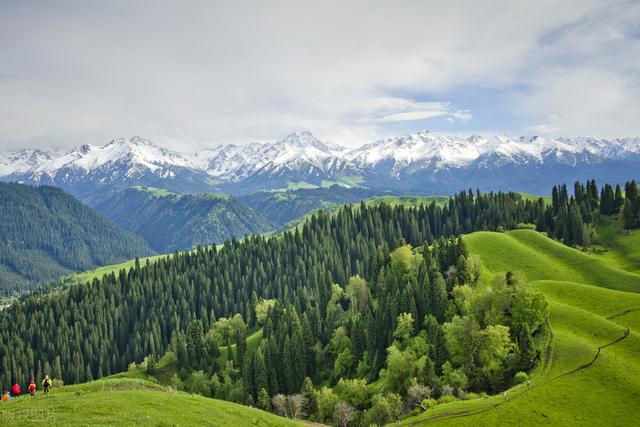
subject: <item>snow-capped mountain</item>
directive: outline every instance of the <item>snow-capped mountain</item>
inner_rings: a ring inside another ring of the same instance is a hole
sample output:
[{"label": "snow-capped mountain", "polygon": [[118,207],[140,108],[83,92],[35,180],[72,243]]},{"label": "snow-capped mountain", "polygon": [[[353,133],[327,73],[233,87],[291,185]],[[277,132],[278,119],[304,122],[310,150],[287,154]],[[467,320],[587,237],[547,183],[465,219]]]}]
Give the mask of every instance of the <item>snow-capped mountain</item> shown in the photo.
[{"label": "snow-capped mountain", "polygon": [[102,146],[84,145],[67,152],[37,152],[37,150],[23,150],[0,157],[0,171],[6,171],[0,179],[29,183],[59,186],[82,198],[86,197],[98,190],[113,186],[148,185],[156,185],[176,191],[210,191],[212,186],[205,184],[208,176],[205,172],[193,167],[184,156],[161,147],[140,137],[133,137],[127,140],[121,138],[113,140]]},{"label": "snow-capped mountain", "polygon": [[353,149],[321,141],[308,132],[294,133],[277,142],[242,145],[224,145],[191,153],[180,153],[168,150],[142,138],[116,139],[102,146],[84,145],[68,152],[26,150],[0,155],[0,179],[60,186],[82,197],[106,186],[152,185],[180,192],[223,191],[235,194],[244,194],[266,189],[286,188],[292,184],[319,185],[338,182],[348,182],[379,190],[433,193],[450,193],[467,187],[478,187],[489,190],[514,189],[524,191],[545,192],[555,183],[590,178],[615,182],[638,177],[640,162],[640,138],[617,139],[522,137],[513,139],[505,135],[485,136],[455,136],[423,131],[413,134],[385,139]]},{"label": "snow-capped mountain", "polygon": [[283,140],[271,144],[229,145],[220,146],[215,149],[202,151],[194,156],[193,163],[211,175],[227,181],[236,182],[240,181],[255,173],[263,175],[277,175],[289,171],[305,171],[309,174],[324,172],[330,160],[339,158],[346,151],[344,147],[322,142],[308,132],[292,133]]}]

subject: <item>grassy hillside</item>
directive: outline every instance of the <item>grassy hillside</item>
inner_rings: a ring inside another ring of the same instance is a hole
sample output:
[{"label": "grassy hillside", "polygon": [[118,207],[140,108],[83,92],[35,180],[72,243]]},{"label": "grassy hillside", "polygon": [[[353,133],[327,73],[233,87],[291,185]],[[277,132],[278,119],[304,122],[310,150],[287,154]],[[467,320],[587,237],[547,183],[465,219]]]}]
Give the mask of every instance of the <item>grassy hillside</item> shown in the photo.
[{"label": "grassy hillside", "polygon": [[600,249],[599,255],[614,262],[620,267],[640,274],[640,230],[624,230],[621,219],[617,216],[610,217],[603,217],[596,229],[596,235],[594,242],[599,250]]},{"label": "grassy hillside", "polygon": [[188,195],[171,193],[164,190],[148,187],[134,187],[124,190],[118,191],[96,204],[95,208],[117,224],[143,238],[155,250],[160,253],[167,253],[191,248],[198,245],[209,245],[214,242],[219,243],[233,236],[240,238],[246,235],[264,232],[273,229],[271,223],[258,213],[239,200],[226,195],[214,194]]},{"label": "grassy hillside", "polygon": [[527,280],[561,280],[584,283],[618,290],[640,292],[640,275],[632,273],[622,269],[614,263],[600,256],[579,251],[571,248],[531,230],[516,230],[506,233],[479,232],[471,234],[465,238],[471,252],[481,254],[491,250],[491,256],[484,256],[483,263],[490,272],[506,271],[510,270],[522,272]]},{"label": "grassy hillside", "polygon": [[[100,267],[72,275],[72,280],[80,282],[84,282],[91,281],[95,278],[101,279],[105,274],[116,273],[123,269],[128,270],[135,266],[135,259],[131,259],[121,263],[113,264]],[[143,265],[148,261],[152,263],[159,259],[169,255],[154,255],[152,256],[139,258],[141,266]]]},{"label": "grassy hillside", "polygon": [[123,379],[105,379],[84,384],[54,388],[46,399],[40,392],[34,400],[26,397],[0,404],[0,419],[3,425],[43,424],[56,425],[141,425],[166,426],[191,425],[234,426],[248,425],[265,426],[292,426],[301,424],[260,410],[232,403],[174,391],[145,380]]},{"label": "grassy hillside", "polygon": [[538,233],[526,230],[519,230],[506,233],[474,233],[465,237],[471,253],[480,256],[485,268],[484,273],[487,277],[507,271],[521,271],[532,286],[543,292],[550,303],[549,323],[553,334],[541,363],[531,375],[532,386],[521,385],[509,390],[507,394],[466,402],[455,402],[430,409],[420,416],[404,420],[402,424],[421,425],[430,422],[446,425],[530,425],[534,424],[569,425],[628,425],[640,415],[637,402],[640,397],[640,361],[637,357],[640,347],[640,276],[624,270],[611,260],[595,255],[589,255],[561,245]]},{"label": "grassy hillside", "polygon": [[122,261],[137,256],[145,256],[153,253],[144,241],[114,224],[60,189],[46,186],[37,187],[8,183],[0,183],[0,267],[0,296],[25,291],[38,283],[52,280],[64,274],[90,269],[98,266]]}]

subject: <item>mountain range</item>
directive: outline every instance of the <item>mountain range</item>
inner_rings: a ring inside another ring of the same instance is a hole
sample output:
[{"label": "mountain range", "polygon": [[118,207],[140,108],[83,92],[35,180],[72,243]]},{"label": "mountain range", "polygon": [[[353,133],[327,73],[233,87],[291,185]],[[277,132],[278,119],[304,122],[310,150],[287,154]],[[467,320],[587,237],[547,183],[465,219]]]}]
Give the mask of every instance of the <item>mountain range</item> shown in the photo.
[{"label": "mountain range", "polygon": [[0,180],[59,186],[88,202],[104,187],[142,185],[163,188],[180,193],[221,192],[237,195],[246,195],[262,190],[279,190],[295,188],[314,188],[336,184],[348,187],[360,187],[381,191],[439,194],[449,194],[470,186],[488,190],[514,190],[540,193],[557,183],[589,178],[617,182],[636,177],[635,171],[640,165],[640,138],[600,139],[586,137],[570,138],[487,136],[454,136],[422,131],[414,134],[383,139],[357,148],[349,148],[319,140],[307,132],[293,133],[281,141],[243,145],[224,145],[192,153],[171,151],[141,137],[115,139],[103,146],[84,145],[67,152],[27,149],[0,155]]}]

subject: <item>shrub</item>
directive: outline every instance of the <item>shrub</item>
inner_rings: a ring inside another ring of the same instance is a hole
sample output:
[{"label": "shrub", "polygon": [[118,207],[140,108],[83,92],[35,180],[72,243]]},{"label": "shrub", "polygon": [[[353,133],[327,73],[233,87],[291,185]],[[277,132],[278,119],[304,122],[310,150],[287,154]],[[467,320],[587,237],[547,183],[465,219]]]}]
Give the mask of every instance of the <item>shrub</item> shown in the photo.
[{"label": "shrub", "polygon": [[516,229],[525,229],[536,230],[536,226],[535,224],[527,223],[519,223],[516,225]]},{"label": "shrub", "polygon": [[443,404],[452,402],[458,400],[455,396],[451,395],[442,395],[437,401],[438,404]]},{"label": "shrub", "polygon": [[438,403],[435,399],[431,398],[427,398],[429,399],[424,399],[421,403],[422,408],[425,410],[426,410],[433,407],[437,405]]},{"label": "shrub", "polygon": [[452,386],[448,384],[444,384],[442,388],[442,396],[452,396],[453,394],[453,390],[454,390]]},{"label": "shrub", "polygon": [[519,371],[521,372],[516,373],[514,377],[514,380],[515,384],[519,384],[526,383],[528,380],[529,379],[527,374],[525,372]]}]

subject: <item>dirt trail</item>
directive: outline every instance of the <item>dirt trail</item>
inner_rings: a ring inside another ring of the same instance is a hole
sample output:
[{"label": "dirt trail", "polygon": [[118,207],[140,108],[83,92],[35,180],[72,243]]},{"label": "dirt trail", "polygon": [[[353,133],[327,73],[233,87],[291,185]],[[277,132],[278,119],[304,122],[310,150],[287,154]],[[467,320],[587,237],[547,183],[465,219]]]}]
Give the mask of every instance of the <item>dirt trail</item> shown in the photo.
[{"label": "dirt trail", "polygon": [[635,308],[630,308],[614,314],[605,318],[608,320],[610,320],[627,314],[631,312],[640,310],[640,307],[633,307]]}]

